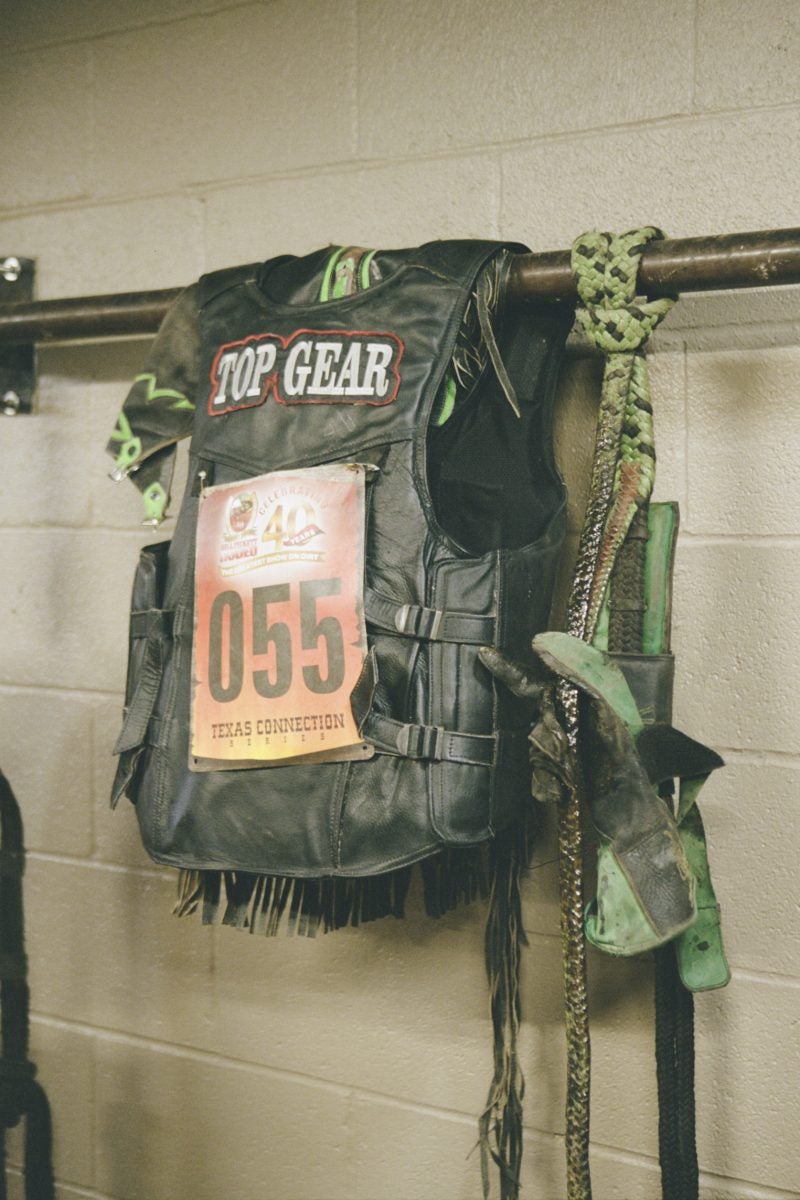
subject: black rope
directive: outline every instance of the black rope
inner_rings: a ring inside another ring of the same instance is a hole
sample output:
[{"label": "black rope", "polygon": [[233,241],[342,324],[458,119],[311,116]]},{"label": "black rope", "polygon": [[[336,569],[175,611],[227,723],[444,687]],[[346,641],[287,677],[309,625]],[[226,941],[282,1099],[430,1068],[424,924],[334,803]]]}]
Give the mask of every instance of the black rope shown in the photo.
[{"label": "black rope", "polygon": [[676,1200],[695,1200],[699,1191],[699,1173],[696,1143],[696,1126],[694,1072],[695,1064],[694,1035],[694,994],[685,987],[680,979],[674,947],[668,947],[672,952],[669,969],[675,981],[674,1003],[675,1007],[675,1053],[677,1081],[675,1090],[677,1097],[679,1158],[682,1171],[680,1192],[674,1194]]},{"label": "black rope", "polygon": [[25,1119],[24,1161],[25,1183],[25,1200],[54,1200],[52,1161],[52,1134],[49,1104],[42,1088],[35,1078],[37,1068],[28,1058],[29,1036],[29,996],[24,938],[22,891],[24,852],[22,824],[19,808],[8,781],[0,771],[0,1131],[2,1135],[3,1158],[0,1173],[0,1200],[6,1197],[5,1164],[5,1131]]},{"label": "black rope", "polygon": [[[699,1187],[696,1135],[694,1072],[694,1006],[692,993],[684,987],[679,976],[674,946],[670,944],[655,950],[655,1046],[659,1115],[659,1159],[661,1170],[662,1200],[697,1200]],[[618,555],[612,576],[609,610],[609,649],[613,652],[637,653],[642,651],[644,601],[644,570],[647,535],[647,506],[642,506],[634,519],[625,542]]]}]

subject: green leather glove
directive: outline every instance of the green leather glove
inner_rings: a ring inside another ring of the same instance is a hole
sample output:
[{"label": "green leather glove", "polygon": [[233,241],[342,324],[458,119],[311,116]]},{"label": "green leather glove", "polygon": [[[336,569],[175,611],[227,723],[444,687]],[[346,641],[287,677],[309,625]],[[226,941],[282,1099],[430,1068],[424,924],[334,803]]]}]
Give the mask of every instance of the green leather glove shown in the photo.
[{"label": "green leather glove", "polygon": [[[700,788],[689,786],[698,776],[702,780],[723,761],[714,752],[666,724],[645,726],[624,675],[610,657],[579,639],[563,633],[545,633],[533,640],[533,652],[550,671],[566,679],[582,692],[587,708],[581,756],[591,813],[599,838],[597,895],[586,910],[586,936],[595,946],[617,955],[633,955],[678,938],[678,957],[686,987],[719,986],[728,979],[719,937],[718,909],[710,887],[702,828],[693,798]],[[532,790],[539,799],[559,798],[574,780],[571,754],[554,709],[552,691],[533,670],[508,661],[496,650],[484,649],[480,658],[496,677],[517,694],[536,701],[540,717],[531,734]],[[656,785],[676,776],[684,777],[685,802],[677,823],[670,808],[658,794]]]}]

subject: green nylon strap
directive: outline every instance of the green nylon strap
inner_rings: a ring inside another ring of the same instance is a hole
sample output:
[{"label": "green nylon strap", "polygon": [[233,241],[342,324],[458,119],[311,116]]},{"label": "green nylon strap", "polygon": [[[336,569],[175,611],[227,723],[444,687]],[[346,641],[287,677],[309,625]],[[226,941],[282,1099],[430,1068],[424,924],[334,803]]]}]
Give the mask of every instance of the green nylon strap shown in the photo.
[{"label": "green nylon strap", "polygon": [[370,285],[370,267],[376,250],[370,250],[362,258],[360,266],[360,290],[367,290]]},{"label": "green nylon strap", "polygon": [[675,948],[678,968],[683,986],[690,992],[713,990],[727,985],[731,978],[722,940],[720,910],[711,878],[704,826],[696,800],[707,776],[681,780],[679,800],[679,832],[695,881],[698,917],[695,923],[676,940]]},{"label": "green nylon strap", "polygon": [[656,655],[670,651],[671,613],[671,575],[674,545],[679,518],[678,505],[674,503],[658,503],[650,505],[648,515],[648,536],[645,548],[645,601],[642,632],[642,653]]},{"label": "green nylon strap", "polygon": [[347,247],[342,246],[334,249],[327,260],[319,293],[319,301],[323,303],[333,300],[347,297],[368,289],[371,283],[370,267],[376,251],[353,246]]},{"label": "green nylon strap", "polygon": [[339,259],[344,252],[345,247],[338,247],[331,255],[328,260],[323,277],[319,297],[320,302],[328,302],[331,297],[331,283],[336,265]]}]

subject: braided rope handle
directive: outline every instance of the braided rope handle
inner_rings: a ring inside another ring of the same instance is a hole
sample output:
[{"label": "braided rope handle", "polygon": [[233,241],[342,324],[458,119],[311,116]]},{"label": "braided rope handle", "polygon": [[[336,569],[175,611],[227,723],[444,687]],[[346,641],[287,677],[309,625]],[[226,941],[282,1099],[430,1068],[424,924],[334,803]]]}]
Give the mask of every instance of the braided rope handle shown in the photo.
[{"label": "braided rope handle", "polygon": [[674,306],[674,298],[662,297],[653,300],[637,297],[637,276],[642,254],[648,242],[665,236],[659,228],[648,226],[619,235],[594,231],[577,238],[572,247],[572,266],[581,303],[576,312],[577,323],[606,357],[589,503],[578,561],[568,617],[569,631],[590,641],[616,554],[637,509],[651,494],[655,477],[655,453],[652,405],[644,348],[653,331]]},{"label": "braided rope handle", "polygon": [[[653,330],[673,306],[673,299],[637,300],[636,285],[639,262],[647,242],[664,235],[654,226],[618,235],[595,232],[582,235],[573,244],[572,265],[581,304],[576,315],[580,326],[606,357],[588,506],[581,535],[567,615],[567,631],[587,641],[591,639],[615,558],[639,504],[645,502],[653,486],[655,468],[652,414],[643,348]],[[557,706],[575,769],[575,785],[567,788],[559,813],[559,885],[564,962],[567,1065],[566,1144],[568,1200],[591,1200],[592,1190],[589,1162],[590,1085],[591,1065],[583,912],[584,908],[580,773],[577,769],[578,703],[576,690],[563,679],[557,685]]]}]

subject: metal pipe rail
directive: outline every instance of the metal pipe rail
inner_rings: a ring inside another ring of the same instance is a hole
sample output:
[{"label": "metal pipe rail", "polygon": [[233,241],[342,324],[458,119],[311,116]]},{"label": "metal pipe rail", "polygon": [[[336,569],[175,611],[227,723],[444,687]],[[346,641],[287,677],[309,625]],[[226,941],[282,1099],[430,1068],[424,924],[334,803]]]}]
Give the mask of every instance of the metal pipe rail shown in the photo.
[{"label": "metal pipe rail", "polygon": [[[653,295],[698,291],[763,287],[800,283],[800,228],[667,240],[649,243],[642,257],[639,276],[643,291]],[[59,342],[155,333],[180,288],[19,303],[0,306],[0,344],[43,342]],[[575,295],[568,250],[519,255],[509,281],[509,297],[515,302],[570,299]]]}]

